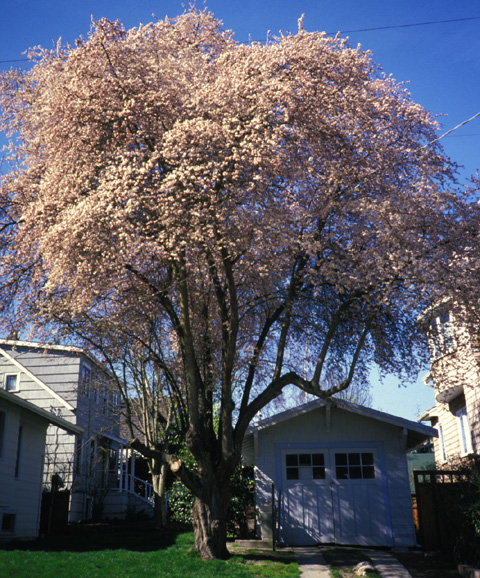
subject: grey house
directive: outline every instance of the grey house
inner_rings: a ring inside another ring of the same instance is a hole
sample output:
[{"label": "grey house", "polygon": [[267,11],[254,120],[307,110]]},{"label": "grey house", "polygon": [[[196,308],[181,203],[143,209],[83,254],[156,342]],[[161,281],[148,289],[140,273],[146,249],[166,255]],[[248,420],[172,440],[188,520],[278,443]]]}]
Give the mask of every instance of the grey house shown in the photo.
[{"label": "grey house", "polygon": [[246,464],[255,464],[256,501],[261,537],[270,539],[271,533],[265,521],[272,509],[272,483],[279,512],[279,540],[287,545],[307,545],[319,543],[371,546],[412,546],[416,543],[406,455],[406,451],[437,434],[436,430],[418,423],[340,400],[325,401],[319,399],[250,425],[245,438],[243,452]]},{"label": "grey house", "polygon": [[53,425],[71,437],[83,434],[82,429],[28,402],[13,394],[0,389],[0,544],[14,539],[32,539],[38,536],[43,478],[43,463],[45,451],[46,432],[49,425]]},{"label": "grey house", "polygon": [[95,515],[105,518],[124,518],[128,507],[132,507],[129,495],[134,493],[135,479],[131,466],[130,453],[119,433],[119,399],[108,371],[91,355],[82,348],[20,341],[0,340],[0,387],[12,395],[31,403],[81,430],[83,435],[72,435],[53,424],[48,428],[44,461],[44,490],[50,489],[53,474],[63,489],[70,492],[69,522],[73,522],[91,519]]}]

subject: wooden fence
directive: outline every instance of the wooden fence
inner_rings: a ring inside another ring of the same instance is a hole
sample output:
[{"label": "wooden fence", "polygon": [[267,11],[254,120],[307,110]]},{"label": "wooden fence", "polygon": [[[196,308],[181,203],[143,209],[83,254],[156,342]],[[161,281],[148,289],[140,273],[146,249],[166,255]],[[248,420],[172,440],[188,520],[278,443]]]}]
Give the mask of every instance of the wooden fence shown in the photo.
[{"label": "wooden fence", "polygon": [[[458,496],[466,482],[466,476],[456,471],[414,471],[416,499],[416,513],[419,536],[419,542],[425,550],[453,550],[455,547],[459,529],[461,525],[461,513],[458,506]],[[414,502],[414,519],[415,517],[415,500]]]}]

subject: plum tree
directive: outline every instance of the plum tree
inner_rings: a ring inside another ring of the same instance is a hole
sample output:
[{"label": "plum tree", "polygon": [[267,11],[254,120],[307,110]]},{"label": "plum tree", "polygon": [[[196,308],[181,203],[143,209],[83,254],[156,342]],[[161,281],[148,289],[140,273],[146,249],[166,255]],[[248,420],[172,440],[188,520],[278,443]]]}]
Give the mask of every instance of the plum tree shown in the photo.
[{"label": "plum tree", "polygon": [[[145,335],[155,328],[155,345],[148,354],[165,383],[165,396],[178,398],[175,408],[186,428],[186,442],[198,465],[194,471],[166,452],[159,457],[175,465],[176,473],[194,494],[195,547],[205,558],[226,556],[226,509],[230,493],[229,480],[240,459],[244,433],[254,415],[290,385],[325,399],[347,388],[355,377],[366,380],[372,362],[389,372],[412,372],[424,354],[423,339],[415,325],[416,316],[446,287],[449,259],[472,242],[476,207],[453,190],[455,169],[435,140],[437,122],[373,62],[370,54],[320,32],[297,31],[262,43],[239,44],[209,12],[192,9],[181,15],[126,31],[119,22],[94,21],[89,37],[71,46],[31,50],[32,69],[5,71],[0,78],[1,129],[9,135],[10,170],[1,178],[1,305],[4,318],[62,340],[76,335],[103,346],[114,360],[119,343],[145,347]],[[310,362],[299,369],[299,354],[308,340]]]}]

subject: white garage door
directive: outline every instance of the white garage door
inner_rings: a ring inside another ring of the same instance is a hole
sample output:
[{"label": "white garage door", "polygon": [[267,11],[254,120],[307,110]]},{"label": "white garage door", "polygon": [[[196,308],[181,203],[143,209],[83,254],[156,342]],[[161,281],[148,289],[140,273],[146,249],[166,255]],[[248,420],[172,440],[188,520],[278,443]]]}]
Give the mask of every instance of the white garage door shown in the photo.
[{"label": "white garage door", "polygon": [[383,493],[378,449],[364,448],[301,450],[282,450],[282,465],[283,489],[281,535],[286,544],[295,545],[306,545],[320,542],[329,543],[364,545],[388,545],[385,514],[385,501]]}]

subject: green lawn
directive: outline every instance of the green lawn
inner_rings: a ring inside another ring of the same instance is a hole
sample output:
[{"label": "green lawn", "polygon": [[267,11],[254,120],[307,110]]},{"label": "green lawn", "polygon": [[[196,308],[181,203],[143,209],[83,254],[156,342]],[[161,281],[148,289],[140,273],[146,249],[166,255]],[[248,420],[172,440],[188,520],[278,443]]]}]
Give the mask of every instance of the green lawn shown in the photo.
[{"label": "green lawn", "polygon": [[74,533],[66,536],[54,537],[26,544],[17,544],[6,550],[0,550],[0,578],[122,578],[126,577],[139,578],[246,578],[250,577],[267,578],[273,577],[286,578],[299,578],[298,566],[291,557],[280,559],[270,556],[261,556],[256,559],[255,555],[235,556],[226,561],[203,561],[191,551],[193,540],[193,534],[182,534],[135,531],[127,533],[105,529],[96,532],[84,533]]}]

